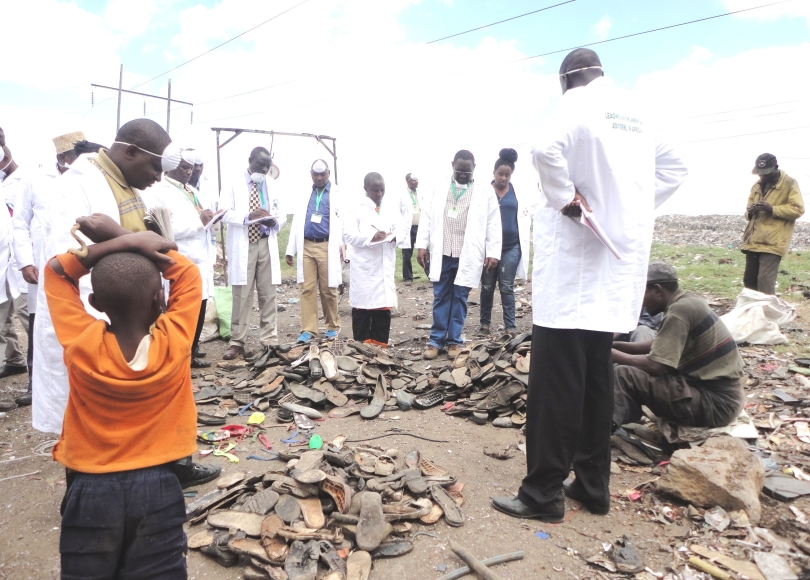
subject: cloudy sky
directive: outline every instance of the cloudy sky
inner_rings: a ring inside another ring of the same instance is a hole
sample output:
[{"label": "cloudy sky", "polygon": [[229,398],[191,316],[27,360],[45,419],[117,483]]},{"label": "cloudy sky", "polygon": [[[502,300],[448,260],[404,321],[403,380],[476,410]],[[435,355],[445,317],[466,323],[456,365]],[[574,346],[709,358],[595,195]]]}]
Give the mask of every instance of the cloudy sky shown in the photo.
[{"label": "cloudy sky", "polygon": [[[418,172],[424,187],[445,187],[453,154],[462,147],[472,150],[479,163],[477,173],[487,177],[501,147],[512,146],[520,152],[515,187],[536,190],[536,177],[528,154],[560,97],[556,71],[569,49],[595,42],[607,75],[619,86],[638,95],[647,104],[663,137],[679,146],[690,167],[690,181],[662,208],[665,213],[742,213],[752,177],[753,158],[766,151],[776,154],[782,167],[802,183],[810,183],[809,112],[810,2],[806,0],[685,0],[677,3],[639,0],[323,0],[36,0],[3,3],[3,43],[10,58],[0,70],[0,122],[17,162],[30,168],[53,162],[52,136],[82,129],[91,140],[109,144],[115,135],[116,93],[100,89],[91,90],[91,83],[117,86],[119,65],[124,64],[123,88],[165,96],[169,77],[174,98],[195,103],[193,108],[174,104],[170,132],[175,142],[202,150],[206,159],[206,187],[216,187],[215,136],[210,127],[249,128],[337,136],[340,188],[360,195],[363,175],[371,170],[384,174],[389,192],[402,190],[406,172]],[[272,147],[281,175],[275,184],[291,196],[306,194],[311,160],[329,154],[313,139],[277,137]],[[251,147],[271,144],[266,137],[242,135],[222,149],[223,180],[243,169]],[[165,125],[166,102],[124,95],[121,122],[145,115]],[[767,4],[746,12],[614,41],[618,37]],[[560,5],[466,34],[447,36],[554,5]],[[203,53],[242,33],[241,37],[207,54]]]}]

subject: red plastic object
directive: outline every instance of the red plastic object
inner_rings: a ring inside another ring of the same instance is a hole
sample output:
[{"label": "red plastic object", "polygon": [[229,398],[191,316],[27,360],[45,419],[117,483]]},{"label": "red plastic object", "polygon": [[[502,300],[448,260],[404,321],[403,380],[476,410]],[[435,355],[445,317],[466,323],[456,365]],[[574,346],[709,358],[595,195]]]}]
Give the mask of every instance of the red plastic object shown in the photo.
[{"label": "red plastic object", "polygon": [[267,448],[265,449],[271,450],[272,448],[272,441],[268,439],[266,435],[264,433],[260,433],[258,436],[258,440]]},{"label": "red plastic object", "polygon": [[232,436],[244,436],[247,432],[247,428],[242,425],[233,424],[231,425],[225,425],[219,429],[224,430],[230,432]]}]

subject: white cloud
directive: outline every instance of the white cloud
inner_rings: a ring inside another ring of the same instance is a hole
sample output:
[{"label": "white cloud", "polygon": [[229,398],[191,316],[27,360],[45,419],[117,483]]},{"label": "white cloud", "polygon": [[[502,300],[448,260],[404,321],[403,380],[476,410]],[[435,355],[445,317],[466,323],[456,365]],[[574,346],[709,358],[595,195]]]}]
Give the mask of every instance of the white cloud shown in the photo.
[{"label": "white cloud", "polygon": [[601,40],[606,39],[612,26],[612,22],[609,15],[605,15],[597,24],[593,26],[593,30],[597,37]]},{"label": "white cloud", "polygon": [[156,0],[139,0],[135,3],[131,0],[109,0],[104,11],[104,19],[106,26],[119,33],[126,39],[131,39],[144,33],[149,29],[153,18],[158,12],[158,6]]},{"label": "white cloud", "polygon": [[[808,25],[810,25],[810,3],[805,0],[793,0],[786,2],[779,3],[767,7],[754,10],[749,10],[736,15],[736,17],[760,20],[773,20],[784,17],[796,17],[808,19]],[[744,10],[763,5],[762,0],[724,0],[725,8],[730,11]]]}]

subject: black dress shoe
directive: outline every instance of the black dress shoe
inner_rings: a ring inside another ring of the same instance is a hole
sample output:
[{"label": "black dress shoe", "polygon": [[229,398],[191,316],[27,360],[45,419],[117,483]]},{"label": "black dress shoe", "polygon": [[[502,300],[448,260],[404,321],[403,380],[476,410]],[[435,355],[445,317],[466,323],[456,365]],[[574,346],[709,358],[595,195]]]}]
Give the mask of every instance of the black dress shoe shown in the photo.
[{"label": "black dress shoe", "polygon": [[177,476],[182,488],[190,487],[204,484],[216,478],[220,475],[222,468],[219,466],[194,463],[191,457],[187,457],[171,463],[172,469]]},{"label": "black dress shoe", "polygon": [[204,361],[199,359],[195,357],[193,357],[191,361],[191,368],[207,368],[212,366],[211,362]]},{"label": "black dress shoe", "polygon": [[7,364],[0,367],[0,378],[4,378],[10,376],[27,373],[28,371],[27,366],[9,365]]},{"label": "black dress shoe", "polygon": [[570,484],[563,484],[563,492],[565,496],[580,503],[591,513],[595,515],[605,515],[609,513],[610,507],[610,502],[608,497],[607,503],[595,501],[587,495],[580,485],[579,486],[576,480]]},{"label": "black dress shoe", "polygon": [[197,349],[193,351],[193,357],[196,358],[205,358],[208,354],[198,349]]},{"label": "black dress shoe", "polygon": [[560,510],[548,508],[539,510],[529,507],[516,497],[510,498],[501,496],[492,498],[492,504],[495,509],[515,518],[528,519],[538,519],[547,523],[557,523],[564,521],[564,504]]},{"label": "black dress shoe", "polygon": [[30,406],[32,403],[32,391],[29,390],[25,393],[15,398],[15,403],[19,406]]}]

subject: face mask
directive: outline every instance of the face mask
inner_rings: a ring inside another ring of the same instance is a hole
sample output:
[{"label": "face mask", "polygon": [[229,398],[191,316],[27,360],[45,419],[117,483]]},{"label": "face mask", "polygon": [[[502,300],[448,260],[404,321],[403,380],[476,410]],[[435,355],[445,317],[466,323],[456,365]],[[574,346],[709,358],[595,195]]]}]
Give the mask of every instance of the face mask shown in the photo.
[{"label": "face mask", "polygon": [[[146,150],[136,145],[134,145],[137,149],[154,156],[161,158],[162,171],[166,172],[171,171],[178,167],[182,158],[182,150],[181,148],[170,143],[164,150],[161,155]],[[118,141],[114,141],[114,143],[122,144],[128,146],[132,146],[133,144]]]},{"label": "face mask", "polygon": [[0,148],[0,162],[2,162],[4,158],[5,154],[4,149],[2,148]]},{"label": "face mask", "polygon": [[266,175],[261,173],[255,172],[251,174],[251,178],[255,183],[260,184],[264,182],[266,178]]},{"label": "face mask", "polygon": [[[13,161],[13,158],[10,158],[8,162],[4,165],[3,170],[0,170],[0,184],[7,176],[7,174],[5,170],[8,168]],[[0,157],[0,161],[2,161],[3,157]],[[0,149],[0,154],[2,151],[2,149]]]}]

